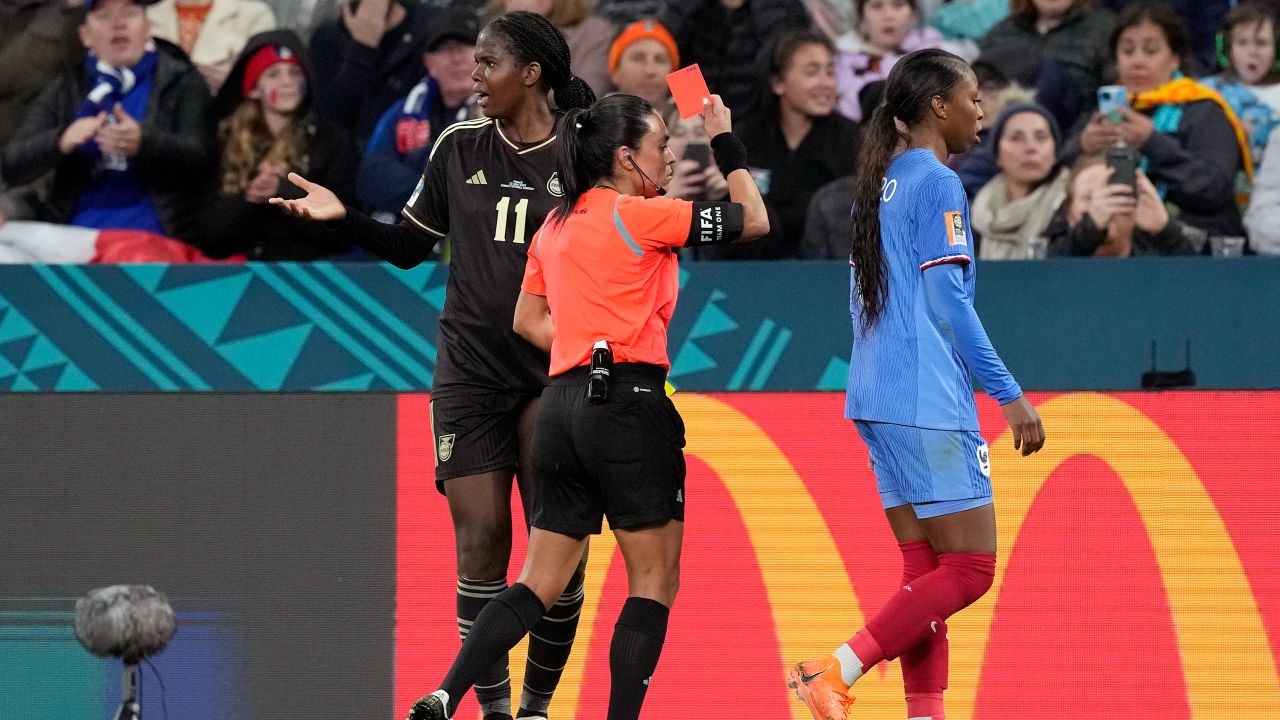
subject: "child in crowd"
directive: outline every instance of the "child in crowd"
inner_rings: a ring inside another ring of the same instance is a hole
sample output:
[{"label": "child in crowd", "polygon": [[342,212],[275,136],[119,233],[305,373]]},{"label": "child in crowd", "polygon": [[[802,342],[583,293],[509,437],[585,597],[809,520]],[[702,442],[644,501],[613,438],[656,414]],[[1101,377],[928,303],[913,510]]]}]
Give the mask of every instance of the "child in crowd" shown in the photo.
[{"label": "child in crowd", "polygon": [[1272,10],[1262,3],[1250,2],[1235,7],[1225,18],[1222,30],[1218,37],[1218,60],[1223,69],[1221,74],[1204,78],[1201,83],[1220,92],[1244,125],[1255,169],[1260,168],[1269,135],[1280,121],[1280,64],[1277,60],[1277,19]]},{"label": "child in crowd", "polygon": [[964,49],[947,42],[937,30],[920,24],[917,0],[858,0],[856,4],[857,16],[856,29],[840,37],[836,42],[837,54],[835,62],[837,83],[839,91],[839,110],[845,116],[858,122],[862,117],[858,97],[860,89],[871,82],[885,80],[890,70],[899,58],[911,52],[926,48],[941,48],[960,55]]},{"label": "child in crowd", "polygon": [[291,217],[266,203],[274,196],[296,197],[302,194],[282,179],[292,171],[339,189],[338,196],[352,203],[351,187],[356,168],[357,156],[346,132],[335,125],[317,120],[312,114],[312,78],[301,40],[291,31],[276,31],[253,36],[235,63],[215,103],[215,114],[220,120],[221,165],[215,202],[207,209],[205,220],[209,235],[206,253],[215,258],[244,252],[250,260],[311,260],[348,251],[351,242],[340,234],[327,231],[322,225]]}]

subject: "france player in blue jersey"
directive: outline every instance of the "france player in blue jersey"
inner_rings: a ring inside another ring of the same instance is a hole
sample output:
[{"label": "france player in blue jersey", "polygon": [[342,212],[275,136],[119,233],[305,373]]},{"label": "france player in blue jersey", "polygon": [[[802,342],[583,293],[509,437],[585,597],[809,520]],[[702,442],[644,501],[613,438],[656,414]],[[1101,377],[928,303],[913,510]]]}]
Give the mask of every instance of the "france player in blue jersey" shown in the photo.
[{"label": "france player in blue jersey", "polygon": [[1045,431],[1037,414],[992,347],[973,307],[976,272],[972,258],[968,203],[959,178],[943,164],[949,154],[964,152],[976,142],[982,114],[976,77],[962,58],[930,48],[899,59],[887,79],[884,99],[864,128],[853,216],[851,303],[854,339],[845,410],[868,447],[885,512],[905,558],[902,587],[856,635],[825,658],[797,663],[787,681],[818,720],[845,720],[850,707],[849,686],[880,661],[901,658],[909,719],[942,720],[947,671],[946,619],[984,595],[994,578],[996,535],[988,449],[979,432],[971,375],[976,374],[987,394],[1000,403],[1023,457],[1043,447]]}]

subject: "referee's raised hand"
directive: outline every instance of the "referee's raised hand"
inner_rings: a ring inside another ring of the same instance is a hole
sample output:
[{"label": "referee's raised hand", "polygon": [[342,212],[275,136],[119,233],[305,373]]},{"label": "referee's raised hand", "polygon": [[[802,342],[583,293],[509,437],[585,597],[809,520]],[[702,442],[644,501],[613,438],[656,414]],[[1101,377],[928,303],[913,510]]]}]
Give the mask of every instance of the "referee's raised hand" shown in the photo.
[{"label": "referee's raised hand", "polygon": [[721,96],[713,94],[709,101],[704,99],[704,109],[702,113],[705,133],[709,139],[722,133],[731,131],[731,111],[724,103]]},{"label": "referee's raised hand", "polygon": [[278,207],[293,216],[319,221],[342,220],[346,215],[346,208],[333,192],[321,185],[310,182],[297,173],[290,172],[287,177],[291,183],[307,193],[304,197],[289,200],[279,197],[270,198],[269,203]]}]

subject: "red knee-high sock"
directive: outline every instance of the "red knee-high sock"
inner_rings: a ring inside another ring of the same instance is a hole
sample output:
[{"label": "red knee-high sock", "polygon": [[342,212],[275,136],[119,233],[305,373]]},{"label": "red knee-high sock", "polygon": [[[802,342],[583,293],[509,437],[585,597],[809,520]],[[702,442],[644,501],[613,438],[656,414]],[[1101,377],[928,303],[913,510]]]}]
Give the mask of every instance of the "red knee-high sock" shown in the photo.
[{"label": "red knee-high sock", "polygon": [[902,587],[889,601],[848,644],[861,663],[863,673],[882,660],[895,659],[940,630],[945,632],[945,620],[982,596],[990,587],[994,579],[995,556],[991,554],[969,553],[946,553],[938,556],[939,567]]},{"label": "red knee-high sock", "polygon": [[[909,719],[926,718],[933,720],[944,720],[943,692],[947,686],[948,660],[948,643],[945,624],[940,623],[937,630],[922,642],[906,651],[900,658]],[[903,586],[909,585],[918,578],[938,568],[938,557],[928,540],[900,543],[904,563],[902,581]]]}]

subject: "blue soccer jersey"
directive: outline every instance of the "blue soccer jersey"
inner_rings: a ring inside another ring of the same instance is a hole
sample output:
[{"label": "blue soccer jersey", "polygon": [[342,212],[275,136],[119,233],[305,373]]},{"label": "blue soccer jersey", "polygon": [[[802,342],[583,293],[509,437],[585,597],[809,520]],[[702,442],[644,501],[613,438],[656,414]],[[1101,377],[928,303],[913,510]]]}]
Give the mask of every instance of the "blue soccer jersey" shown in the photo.
[{"label": "blue soccer jersey", "polygon": [[881,238],[888,276],[888,295],[878,323],[868,331],[862,329],[862,304],[857,292],[856,267],[851,269],[851,312],[854,334],[846,402],[846,418],[944,430],[979,430],[970,371],[976,371],[988,394],[1003,404],[1019,397],[1022,393],[991,346],[972,308],[976,271],[971,257],[968,202],[958,176],[926,149],[912,149],[893,159],[884,178],[880,207]]}]

